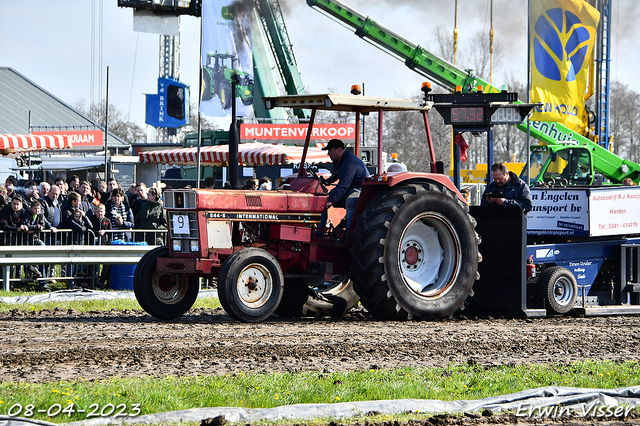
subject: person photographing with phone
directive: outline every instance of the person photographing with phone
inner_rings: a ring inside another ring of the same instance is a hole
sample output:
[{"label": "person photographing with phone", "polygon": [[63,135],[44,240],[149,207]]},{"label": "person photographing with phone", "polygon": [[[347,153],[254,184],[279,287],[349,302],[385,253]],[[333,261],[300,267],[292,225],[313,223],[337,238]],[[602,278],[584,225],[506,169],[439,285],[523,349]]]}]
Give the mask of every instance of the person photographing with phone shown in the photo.
[{"label": "person photographing with phone", "polygon": [[527,184],[514,173],[509,171],[506,165],[500,162],[492,164],[491,171],[493,180],[486,188],[482,196],[481,205],[486,206],[494,205],[501,206],[519,206],[525,215],[532,209],[532,199],[530,190]]}]

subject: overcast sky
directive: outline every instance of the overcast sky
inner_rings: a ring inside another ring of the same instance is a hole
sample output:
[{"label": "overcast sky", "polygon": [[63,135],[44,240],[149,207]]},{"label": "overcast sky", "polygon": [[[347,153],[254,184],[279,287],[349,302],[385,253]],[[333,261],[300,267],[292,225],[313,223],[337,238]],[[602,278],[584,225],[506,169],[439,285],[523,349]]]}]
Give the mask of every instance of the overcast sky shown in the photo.
[{"label": "overcast sky", "polygon": [[[110,66],[109,100],[138,124],[144,126],[145,93],[156,93],[159,70],[159,35],[133,32],[133,10],[117,7],[117,0],[69,0],[61,2],[30,0],[22,2],[0,1],[0,14],[3,22],[0,26],[0,66],[10,67],[71,106],[80,99],[91,100],[92,3],[98,10],[101,1],[103,12],[101,65],[97,29],[95,38],[94,83],[94,98],[104,97],[106,67]],[[347,94],[352,84],[365,83],[366,94],[373,96],[410,96],[418,92],[424,78],[411,71],[401,62],[357,37],[349,30],[309,7],[305,0],[281,0],[282,9],[304,84],[310,92],[325,92],[330,88]],[[437,51],[434,34],[437,27],[451,33],[454,23],[454,0],[347,0],[347,4],[409,40],[432,51]],[[493,75],[494,85],[501,85],[509,74],[521,81],[526,81],[526,32],[527,0],[494,0],[494,24],[495,40],[502,45],[505,55],[502,68]],[[640,62],[637,19],[640,5],[636,0],[612,0],[613,5],[611,50],[612,54],[611,77],[628,85],[633,90],[640,93],[640,81],[636,76]],[[200,20],[193,17],[182,17],[181,80],[190,85],[194,98],[198,91],[198,77]],[[459,47],[463,50],[478,31],[489,31],[490,21],[489,8],[490,0],[458,0]],[[98,81],[98,70],[102,70],[102,82]]]}]

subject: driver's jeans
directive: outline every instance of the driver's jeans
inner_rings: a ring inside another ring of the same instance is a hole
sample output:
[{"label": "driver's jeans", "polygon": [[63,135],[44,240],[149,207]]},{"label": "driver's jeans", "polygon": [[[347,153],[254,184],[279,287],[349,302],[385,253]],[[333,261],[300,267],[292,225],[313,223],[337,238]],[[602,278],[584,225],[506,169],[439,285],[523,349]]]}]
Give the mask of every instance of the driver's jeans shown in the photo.
[{"label": "driver's jeans", "polygon": [[[346,207],[346,232],[348,233],[355,211],[356,206],[361,192],[361,188],[352,188],[345,193],[333,206],[336,207]],[[319,230],[323,230],[325,229],[328,216],[327,209],[325,209],[321,214],[320,224],[318,227]]]}]

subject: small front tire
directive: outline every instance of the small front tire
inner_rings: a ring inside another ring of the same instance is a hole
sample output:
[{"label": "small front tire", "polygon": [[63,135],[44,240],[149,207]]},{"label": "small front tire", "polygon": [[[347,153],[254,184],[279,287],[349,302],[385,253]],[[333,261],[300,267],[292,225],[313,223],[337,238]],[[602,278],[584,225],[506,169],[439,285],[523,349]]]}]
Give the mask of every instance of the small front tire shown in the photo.
[{"label": "small front tire", "polygon": [[145,311],[156,318],[167,320],[178,318],[186,313],[194,304],[199,291],[199,285],[198,278],[175,273],[164,273],[156,270],[157,258],[169,257],[169,247],[158,247],[145,255],[140,261],[134,273],[134,291],[137,301]]},{"label": "small front tire", "polygon": [[262,249],[254,248],[244,248],[234,253],[226,259],[220,271],[218,282],[218,292],[221,305],[228,315],[235,319],[246,322],[260,322],[273,314],[282,299],[284,278],[280,266],[275,258],[268,252]]}]

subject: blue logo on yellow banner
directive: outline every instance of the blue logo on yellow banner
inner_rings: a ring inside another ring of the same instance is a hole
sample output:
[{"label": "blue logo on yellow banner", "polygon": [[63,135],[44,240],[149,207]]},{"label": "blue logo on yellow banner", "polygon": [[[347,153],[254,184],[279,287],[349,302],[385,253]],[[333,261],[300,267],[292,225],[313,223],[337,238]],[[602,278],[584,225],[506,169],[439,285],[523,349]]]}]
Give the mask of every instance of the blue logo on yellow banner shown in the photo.
[{"label": "blue logo on yellow banner", "polygon": [[[577,74],[583,66],[589,47],[590,34],[577,16],[569,11],[564,11],[560,8],[556,8],[547,11],[547,16],[541,15],[535,23],[534,54],[534,59],[536,67],[543,76],[553,81],[562,81],[562,76],[558,62],[564,62],[566,52],[566,60],[570,61],[570,66],[565,77],[565,81],[574,81]],[[562,40],[566,40],[563,46]]]},{"label": "blue logo on yellow banner", "polygon": [[533,102],[540,102],[544,105],[532,111],[531,120],[562,122],[571,129],[581,133],[585,131],[587,125],[584,102],[588,79],[588,63],[593,59],[593,51],[599,14],[597,10],[583,0],[530,0],[530,20],[531,30],[530,48],[533,55],[531,75],[531,98]]}]

